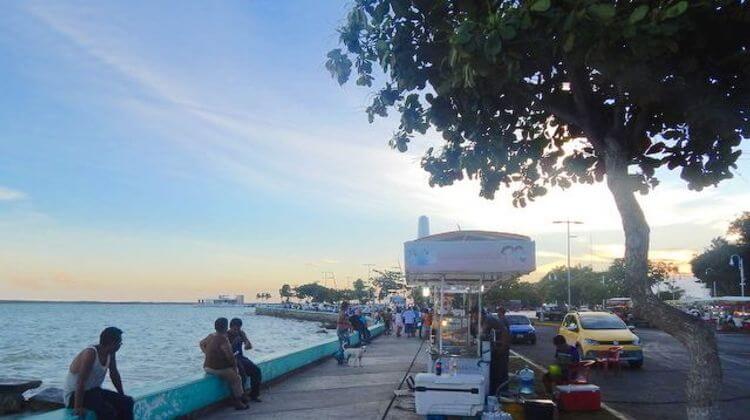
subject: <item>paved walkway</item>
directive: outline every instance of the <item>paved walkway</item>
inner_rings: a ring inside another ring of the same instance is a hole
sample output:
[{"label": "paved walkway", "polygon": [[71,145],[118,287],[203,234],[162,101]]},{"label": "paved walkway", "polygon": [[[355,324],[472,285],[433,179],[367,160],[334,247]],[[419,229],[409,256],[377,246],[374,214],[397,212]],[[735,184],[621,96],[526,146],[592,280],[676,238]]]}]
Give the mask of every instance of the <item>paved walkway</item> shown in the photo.
[{"label": "paved walkway", "polygon": [[248,411],[237,411],[227,408],[209,414],[206,418],[213,419],[380,419],[418,419],[423,417],[398,407],[410,404],[402,404],[400,399],[391,404],[395,390],[399,388],[407,372],[413,374],[424,371],[427,358],[426,345],[419,352],[421,341],[417,338],[410,338],[390,336],[382,336],[373,340],[367,348],[362,367],[340,367],[332,357],[318,365],[308,368],[261,391],[262,403],[252,403]]}]

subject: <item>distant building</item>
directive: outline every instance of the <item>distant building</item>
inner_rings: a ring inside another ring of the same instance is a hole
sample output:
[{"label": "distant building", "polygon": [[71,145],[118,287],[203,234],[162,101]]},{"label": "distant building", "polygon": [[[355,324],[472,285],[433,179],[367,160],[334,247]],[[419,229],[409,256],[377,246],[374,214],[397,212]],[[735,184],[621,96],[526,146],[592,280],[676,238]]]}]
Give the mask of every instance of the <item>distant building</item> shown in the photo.
[{"label": "distant building", "polygon": [[219,295],[218,298],[206,298],[198,300],[198,305],[203,306],[244,306],[244,295]]}]

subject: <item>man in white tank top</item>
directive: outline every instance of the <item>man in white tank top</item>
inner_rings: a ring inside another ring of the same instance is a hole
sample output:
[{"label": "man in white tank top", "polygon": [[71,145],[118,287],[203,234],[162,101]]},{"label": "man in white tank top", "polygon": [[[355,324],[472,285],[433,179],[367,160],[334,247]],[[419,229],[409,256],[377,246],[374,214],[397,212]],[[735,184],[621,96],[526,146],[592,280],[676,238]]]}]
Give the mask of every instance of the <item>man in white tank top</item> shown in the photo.
[{"label": "man in white tank top", "polygon": [[[71,364],[66,379],[64,389],[64,398],[67,406],[74,409],[75,415],[84,416],[87,409],[96,413],[98,419],[112,419],[129,420],[133,419],[133,399],[125,395],[116,362],[115,355],[122,343],[122,331],[114,327],[108,327],[102,331],[98,345],[93,345],[81,351],[75,358]],[[108,371],[112,382],[117,392],[102,389],[101,386]]]}]

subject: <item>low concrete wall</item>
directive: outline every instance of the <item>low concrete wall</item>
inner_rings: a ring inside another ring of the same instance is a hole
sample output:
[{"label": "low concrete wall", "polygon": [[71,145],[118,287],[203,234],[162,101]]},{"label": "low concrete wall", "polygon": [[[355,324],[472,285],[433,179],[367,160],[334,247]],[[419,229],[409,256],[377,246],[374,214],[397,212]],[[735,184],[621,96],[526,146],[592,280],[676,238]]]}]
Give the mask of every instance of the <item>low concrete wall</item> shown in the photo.
[{"label": "low concrete wall", "polygon": [[296,319],[300,320],[333,323],[337,321],[339,313],[300,310],[275,307],[268,307],[258,306],[255,311],[256,315],[272,316],[277,317],[291,319]]},{"label": "low concrete wall", "polygon": [[[155,390],[148,392],[135,392],[133,396],[135,400],[134,415],[136,419],[171,419],[188,414],[228,398],[230,394],[228,386],[214,376],[202,374],[196,374],[180,384],[164,389]],[[332,339],[311,347],[286,353],[272,359],[257,363],[263,375],[263,382],[266,383],[325,358],[332,356],[338,350],[338,339]],[[62,409],[30,417],[37,420],[46,420],[73,419],[71,410]],[[369,328],[373,336],[377,336],[383,332],[384,326],[380,324]],[[354,346],[360,342],[358,333],[353,333],[351,341]]]}]

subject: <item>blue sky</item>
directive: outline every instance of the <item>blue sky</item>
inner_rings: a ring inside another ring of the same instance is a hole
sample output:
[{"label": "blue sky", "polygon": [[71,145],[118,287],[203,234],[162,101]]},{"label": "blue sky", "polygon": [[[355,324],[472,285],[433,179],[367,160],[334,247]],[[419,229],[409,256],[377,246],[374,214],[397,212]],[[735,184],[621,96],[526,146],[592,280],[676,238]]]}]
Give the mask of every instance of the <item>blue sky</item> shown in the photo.
[{"label": "blue sky", "polygon": [[[532,235],[537,241],[539,273],[562,261],[564,235],[551,221],[570,216],[587,221],[574,243],[574,261],[602,267],[622,250],[619,218],[604,186],[574,188],[570,193],[554,193],[524,211],[510,207],[509,193],[499,194],[494,203],[478,198],[476,185],[466,183],[445,189],[430,189],[418,164],[420,149],[436,140],[431,134],[418,141],[416,151],[399,155],[385,145],[396,124],[391,119],[368,124],[364,112],[370,92],[353,86],[339,87],[324,70],[325,53],[338,44],[335,29],[346,13],[346,2],[312,0],[292,2],[5,2],[0,25],[0,205],[0,298],[189,300],[222,292],[254,294],[264,290],[276,291],[283,282],[298,283],[320,279],[323,271],[335,272],[339,284],[366,274],[365,262],[384,268],[398,265],[402,242],[414,237],[418,215],[431,215],[433,231],[475,228],[512,231]],[[725,229],[727,221],[750,206],[750,162],[743,157],[738,178],[700,194],[690,192],[672,175],[665,175],[665,184],[643,200],[654,233],[653,256],[682,262]]]}]

